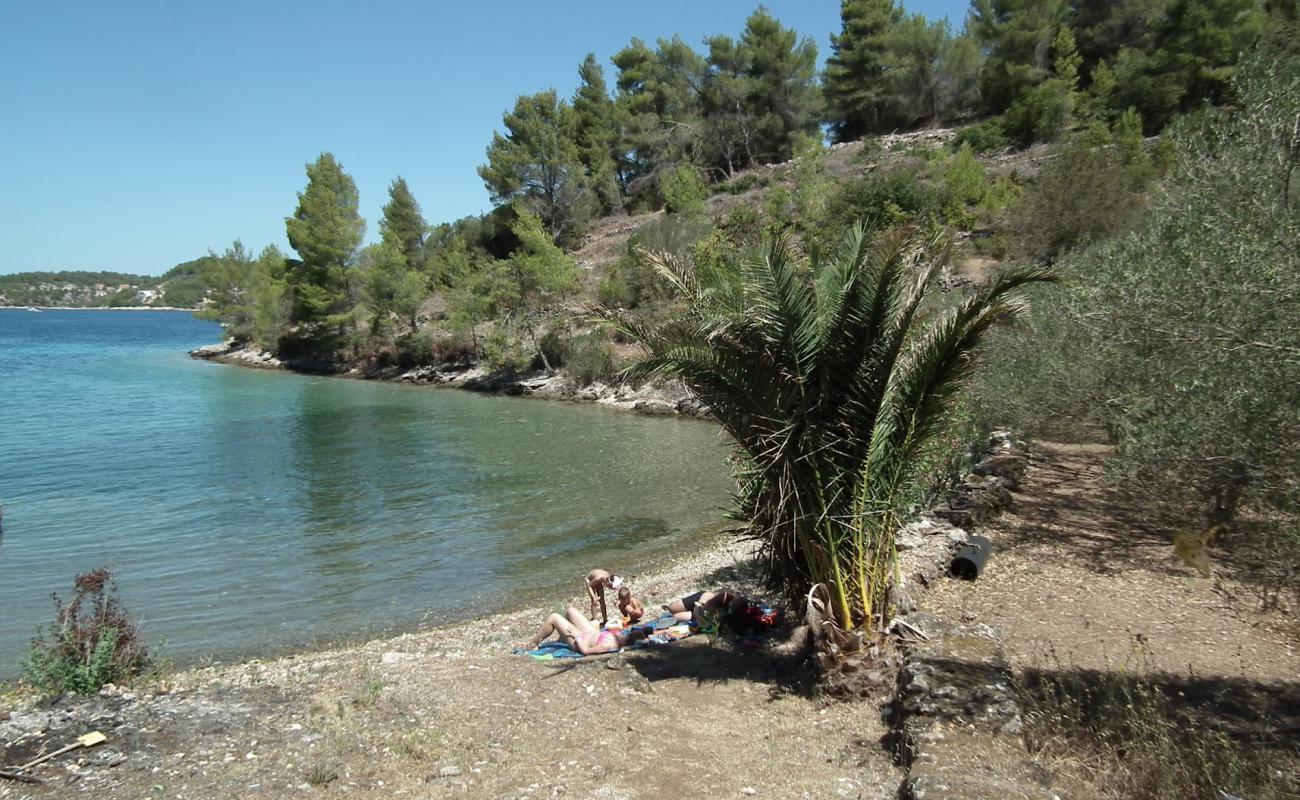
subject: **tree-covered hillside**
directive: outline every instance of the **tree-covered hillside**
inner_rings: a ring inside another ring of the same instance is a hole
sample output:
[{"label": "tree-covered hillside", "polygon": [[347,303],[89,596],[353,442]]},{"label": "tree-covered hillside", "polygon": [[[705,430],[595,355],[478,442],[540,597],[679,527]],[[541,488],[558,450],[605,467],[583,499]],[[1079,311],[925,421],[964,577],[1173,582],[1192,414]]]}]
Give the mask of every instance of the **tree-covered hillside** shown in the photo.
[{"label": "tree-covered hillside", "polygon": [[144,289],[152,288],[158,279],[146,276],[112,272],[61,271],[57,272],[28,272],[0,276],[0,306],[42,306],[101,307],[137,305],[136,293]]}]

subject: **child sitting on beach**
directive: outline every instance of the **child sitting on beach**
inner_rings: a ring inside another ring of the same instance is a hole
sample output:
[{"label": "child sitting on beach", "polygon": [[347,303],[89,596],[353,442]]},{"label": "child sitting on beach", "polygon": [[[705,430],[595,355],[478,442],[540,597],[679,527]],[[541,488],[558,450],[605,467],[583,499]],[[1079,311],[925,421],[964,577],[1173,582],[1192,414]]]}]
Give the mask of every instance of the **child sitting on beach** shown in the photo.
[{"label": "child sitting on beach", "polygon": [[642,619],[645,613],[645,608],[641,601],[633,596],[628,586],[621,586],[618,591],[618,608],[624,619],[624,625],[634,625]]}]

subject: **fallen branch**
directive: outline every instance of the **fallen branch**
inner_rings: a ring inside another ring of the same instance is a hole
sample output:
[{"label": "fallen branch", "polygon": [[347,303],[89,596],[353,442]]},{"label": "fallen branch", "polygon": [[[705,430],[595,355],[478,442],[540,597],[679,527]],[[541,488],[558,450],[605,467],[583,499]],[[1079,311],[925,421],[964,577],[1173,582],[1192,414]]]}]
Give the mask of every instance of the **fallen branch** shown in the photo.
[{"label": "fallen branch", "polygon": [[4,779],[33,784],[44,784],[45,780],[32,776],[24,775],[16,772],[0,771],[0,779]]}]

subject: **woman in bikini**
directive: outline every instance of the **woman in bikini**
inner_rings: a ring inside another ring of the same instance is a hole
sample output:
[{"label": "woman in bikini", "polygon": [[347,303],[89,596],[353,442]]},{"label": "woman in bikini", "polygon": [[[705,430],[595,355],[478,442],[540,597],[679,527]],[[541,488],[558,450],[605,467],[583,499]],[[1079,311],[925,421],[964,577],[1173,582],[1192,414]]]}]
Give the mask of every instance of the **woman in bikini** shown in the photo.
[{"label": "woman in bikini", "polygon": [[570,606],[563,617],[557,613],[551,613],[538,631],[526,644],[524,649],[530,650],[535,649],[545,640],[554,634],[562,641],[581,654],[588,655],[614,652],[646,637],[647,633],[644,629],[600,629],[577,609]]}]

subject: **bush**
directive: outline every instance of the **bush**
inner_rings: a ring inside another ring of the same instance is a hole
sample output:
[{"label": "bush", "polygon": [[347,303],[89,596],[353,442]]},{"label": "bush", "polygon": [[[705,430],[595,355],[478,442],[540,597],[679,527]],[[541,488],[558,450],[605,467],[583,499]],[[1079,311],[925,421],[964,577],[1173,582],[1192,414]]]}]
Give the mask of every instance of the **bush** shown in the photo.
[{"label": "bush", "polygon": [[671,288],[658,276],[647,255],[654,253],[666,253],[679,258],[689,257],[695,244],[707,235],[711,226],[705,218],[672,216],[654,220],[646,224],[629,238],[624,255],[608,269],[597,285],[597,299],[600,304],[613,308],[636,308],[642,305],[667,298]]},{"label": "bush", "polygon": [[742,194],[752,189],[766,186],[768,182],[767,178],[755,172],[746,172],[727,181],[717,184],[714,188],[714,193],[726,193],[734,195]]},{"label": "bush", "polygon": [[107,683],[123,681],[141,673],[148,663],[147,653],[136,622],[125,610],[116,596],[116,587],[111,571],[101,568],[75,576],[73,598],[65,605],[57,594],[52,595],[56,612],[55,621],[46,634],[32,641],[22,666],[25,676],[40,689],[49,693],[94,693]]},{"label": "bush", "polygon": [[1010,146],[1010,140],[1007,135],[1001,118],[995,117],[965,128],[959,132],[952,142],[953,149],[959,149],[964,146],[969,146],[976,154],[984,154],[1004,149]]},{"label": "bush", "polygon": [[577,383],[584,386],[597,381],[609,382],[618,372],[618,365],[613,345],[603,336],[595,332],[570,338],[567,342],[564,354],[564,369]]},{"label": "bush", "polygon": [[1120,151],[1081,137],[1070,142],[1054,160],[1045,165],[1010,212],[1010,225],[1022,255],[1033,259],[1046,260],[1087,243],[1117,234],[1134,219],[1143,201]]},{"label": "bush", "polygon": [[396,342],[398,363],[401,368],[408,369],[433,362],[433,345],[434,337],[432,331],[425,329],[407,333],[399,337]]},{"label": "bush", "polygon": [[507,331],[498,326],[483,339],[483,359],[489,368],[495,370],[518,371],[526,367],[532,360],[533,353],[525,351],[519,342],[511,337]]},{"label": "bush", "polygon": [[1059,80],[1049,80],[1038,86],[1027,90],[1019,96],[1005,114],[1004,125],[1008,138],[1021,147],[1027,147],[1037,142],[1050,142],[1058,138],[1064,129],[1072,111],[1071,94]]},{"label": "bush", "polygon": [[836,187],[828,203],[825,222],[815,237],[818,244],[829,246],[838,241],[853,224],[860,221],[869,230],[878,230],[900,224],[931,218],[939,212],[942,202],[932,183],[924,178],[923,171],[919,168],[901,168],[870,174],[856,180],[846,182]]},{"label": "bush", "polygon": [[660,178],[660,190],[665,212],[669,214],[702,214],[709,194],[708,189],[695,168],[688,165],[682,165],[673,170],[664,172]]},{"label": "bush", "polygon": [[479,355],[475,340],[470,335],[460,334],[452,334],[434,340],[432,344],[431,355],[433,363],[469,365],[477,361]]},{"label": "bush", "polygon": [[[1286,747],[1231,735],[1217,716],[1228,702],[1245,702],[1231,682],[1176,678],[1167,674],[1117,673],[1030,669],[1022,679],[1027,743],[1038,759],[1058,759],[1062,770],[1104,797],[1148,798],[1152,800],[1220,800],[1231,797],[1271,800],[1294,798],[1300,787],[1295,770],[1297,754]],[[1254,727],[1263,731],[1284,721],[1260,719]],[[1241,709],[1235,705],[1228,713],[1235,714]]]},{"label": "bush", "polygon": [[[1018,412],[1009,421],[1026,428],[1055,423],[1067,412],[1100,420],[1118,448],[1111,467],[1132,485],[1147,487],[1183,504],[1186,513],[1212,525],[1229,522],[1247,502],[1271,508],[1294,520],[1300,513],[1300,333],[1296,325],[1296,298],[1300,296],[1300,216],[1297,211],[1295,120],[1300,114],[1300,58],[1256,59],[1244,64],[1237,83],[1241,108],[1180,126],[1171,133],[1180,159],[1135,230],[1117,239],[1098,242],[1062,261],[1073,291],[1035,309],[1030,330],[994,351],[996,408]],[[1113,191],[1089,190],[1099,211]],[[1057,214],[1080,216],[1082,211],[1063,201]],[[1118,174],[1105,185],[1125,186]]]}]

